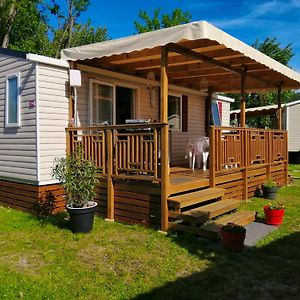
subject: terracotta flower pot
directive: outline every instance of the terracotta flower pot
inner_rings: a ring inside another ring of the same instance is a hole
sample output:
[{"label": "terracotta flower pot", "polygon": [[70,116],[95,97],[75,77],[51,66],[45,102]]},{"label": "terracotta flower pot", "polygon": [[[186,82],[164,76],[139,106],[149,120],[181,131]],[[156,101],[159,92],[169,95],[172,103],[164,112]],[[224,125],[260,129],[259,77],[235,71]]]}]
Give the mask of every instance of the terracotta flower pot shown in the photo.
[{"label": "terracotta flower pot", "polygon": [[225,231],[222,227],[221,232],[222,240],[222,244],[223,248],[229,250],[237,252],[239,252],[243,251],[244,247],[244,242],[246,234],[246,230],[245,232],[231,232]]},{"label": "terracotta flower pot", "polygon": [[267,206],[264,206],[265,219],[265,223],[269,225],[281,225],[282,223],[283,218],[284,214],[284,209],[270,209],[270,207],[266,205]]}]

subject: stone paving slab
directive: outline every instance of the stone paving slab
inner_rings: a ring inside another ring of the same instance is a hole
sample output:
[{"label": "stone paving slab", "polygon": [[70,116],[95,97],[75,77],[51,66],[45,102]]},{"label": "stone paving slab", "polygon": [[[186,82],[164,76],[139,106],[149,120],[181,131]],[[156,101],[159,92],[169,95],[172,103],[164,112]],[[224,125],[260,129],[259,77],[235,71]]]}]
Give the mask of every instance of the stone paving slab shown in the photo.
[{"label": "stone paving slab", "polygon": [[[246,234],[245,243],[244,241],[245,246],[245,250],[250,247],[254,247],[258,241],[262,239],[270,233],[278,229],[278,227],[276,226],[268,225],[263,223],[257,222],[253,222],[244,227],[247,229]],[[206,240],[207,242],[207,248],[214,250],[220,250],[221,248],[221,244],[220,240],[216,242],[211,242],[211,241],[204,238],[198,238],[204,241]]]},{"label": "stone paving slab", "polygon": [[256,222],[253,222],[244,227],[247,229],[246,234],[246,238],[244,243],[246,247],[251,247],[255,246],[258,241],[262,239],[270,233],[276,230],[277,230],[278,227],[276,226],[269,225],[262,223]]}]

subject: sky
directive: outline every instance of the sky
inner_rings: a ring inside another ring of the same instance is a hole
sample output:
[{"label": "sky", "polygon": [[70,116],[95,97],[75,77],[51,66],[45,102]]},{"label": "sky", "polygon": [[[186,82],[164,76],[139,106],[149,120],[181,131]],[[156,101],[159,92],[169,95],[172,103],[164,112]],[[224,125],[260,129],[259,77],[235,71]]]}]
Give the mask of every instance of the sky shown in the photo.
[{"label": "sky", "polygon": [[145,0],[141,1],[135,0],[108,0],[104,1],[96,0],[90,0],[91,4],[87,12],[82,15],[81,20],[85,21],[90,18],[94,26],[107,27],[109,37],[113,39],[130,35],[135,33],[134,21],[139,21],[138,13],[140,9],[145,10],[151,15],[155,8],[161,8],[163,13],[171,13],[173,9],[178,8],[191,13],[193,21],[205,20],[246,43],[250,45],[257,39],[263,40],[267,37],[276,37],[283,47],[292,42],[295,54],[290,63],[291,67],[300,72],[300,0],[278,0],[264,1],[252,0],[254,1],[232,0],[223,1],[217,0]]}]

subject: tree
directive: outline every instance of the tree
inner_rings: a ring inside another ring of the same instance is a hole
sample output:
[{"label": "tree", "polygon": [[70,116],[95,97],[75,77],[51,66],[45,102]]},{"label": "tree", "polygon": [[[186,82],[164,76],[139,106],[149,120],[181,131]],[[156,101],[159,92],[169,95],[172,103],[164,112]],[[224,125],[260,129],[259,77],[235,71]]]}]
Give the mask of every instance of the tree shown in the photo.
[{"label": "tree", "polygon": [[[29,50],[36,47],[36,43],[40,44],[40,37],[45,35],[47,31],[47,27],[45,23],[41,12],[39,8],[40,2],[39,0],[0,0],[0,32],[1,46],[7,49],[7,47],[16,49]],[[40,34],[42,30],[43,34]]]},{"label": "tree", "polygon": [[[289,62],[294,55],[292,44],[282,47],[276,38],[267,38],[262,42],[256,40],[252,46],[261,52],[283,64],[288,66]],[[246,95],[246,106],[249,107],[259,107],[257,106],[276,104],[277,102],[277,93],[272,92],[268,92],[264,94],[252,93]],[[272,117],[267,116],[265,117],[253,117],[247,119],[247,124],[252,127],[262,128],[267,127],[272,127]],[[294,100],[297,94],[293,91],[282,92],[282,103],[286,103]],[[240,106],[240,95],[232,94],[228,96],[236,99],[235,104],[234,102],[231,109],[238,109]]]},{"label": "tree", "polygon": [[79,23],[79,18],[83,12],[85,12],[90,4],[90,0],[66,0],[67,6],[67,12],[64,12],[56,2],[52,0],[52,6],[49,6],[50,12],[57,17],[58,28],[52,28],[53,39],[52,41],[55,51],[52,55],[56,57],[60,57],[60,50],[66,48],[92,43],[103,41],[107,39],[107,32],[106,28],[96,27],[91,26],[91,22],[89,19],[85,24]]},{"label": "tree", "polygon": [[138,15],[142,20],[144,24],[142,24],[136,21],[134,22],[135,28],[136,26],[137,33],[142,33],[169,27],[187,23],[190,22],[191,18],[191,14],[188,12],[184,12],[180,9],[178,8],[174,9],[171,15],[167,14],[163,14],[160,18],[161,8],[156,8],[153,13],[153,17],[151,18],[147,12],[143,10],[140,10]]},{"label": "tree", "polygon": [[294,55],[291,43],[284,47],[281,47],[281,45],[277,40],[276,38],[267,38],[262,42],[260,42],[258,38],[255,42],[254,42],[252,46],[261,52],[265,54],[279,62],[287,66],[289,62]]}]

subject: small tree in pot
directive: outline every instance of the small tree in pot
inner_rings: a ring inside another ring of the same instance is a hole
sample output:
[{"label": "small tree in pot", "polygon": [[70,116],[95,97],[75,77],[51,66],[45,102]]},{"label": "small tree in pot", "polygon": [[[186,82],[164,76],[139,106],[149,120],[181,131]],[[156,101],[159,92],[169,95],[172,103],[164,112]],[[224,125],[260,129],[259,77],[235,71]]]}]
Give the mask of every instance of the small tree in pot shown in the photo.
[{"label": "small tree in pot", "polygon": [[97,203],[93,200],[95,196],[94,188],[97,182],[96,175],[97,169],[93,163],[84,159],[81,147],[78,147],[76,151],[64,158],[56,158],[52,170],[52,176],[60,181],[65,190],[66,196],[65,196],[67,204],[66,208],[70,216],[71,228],[74,233],[80,233],[78,232],[86,233],[92,230],[94,218],[97,207]]}]

